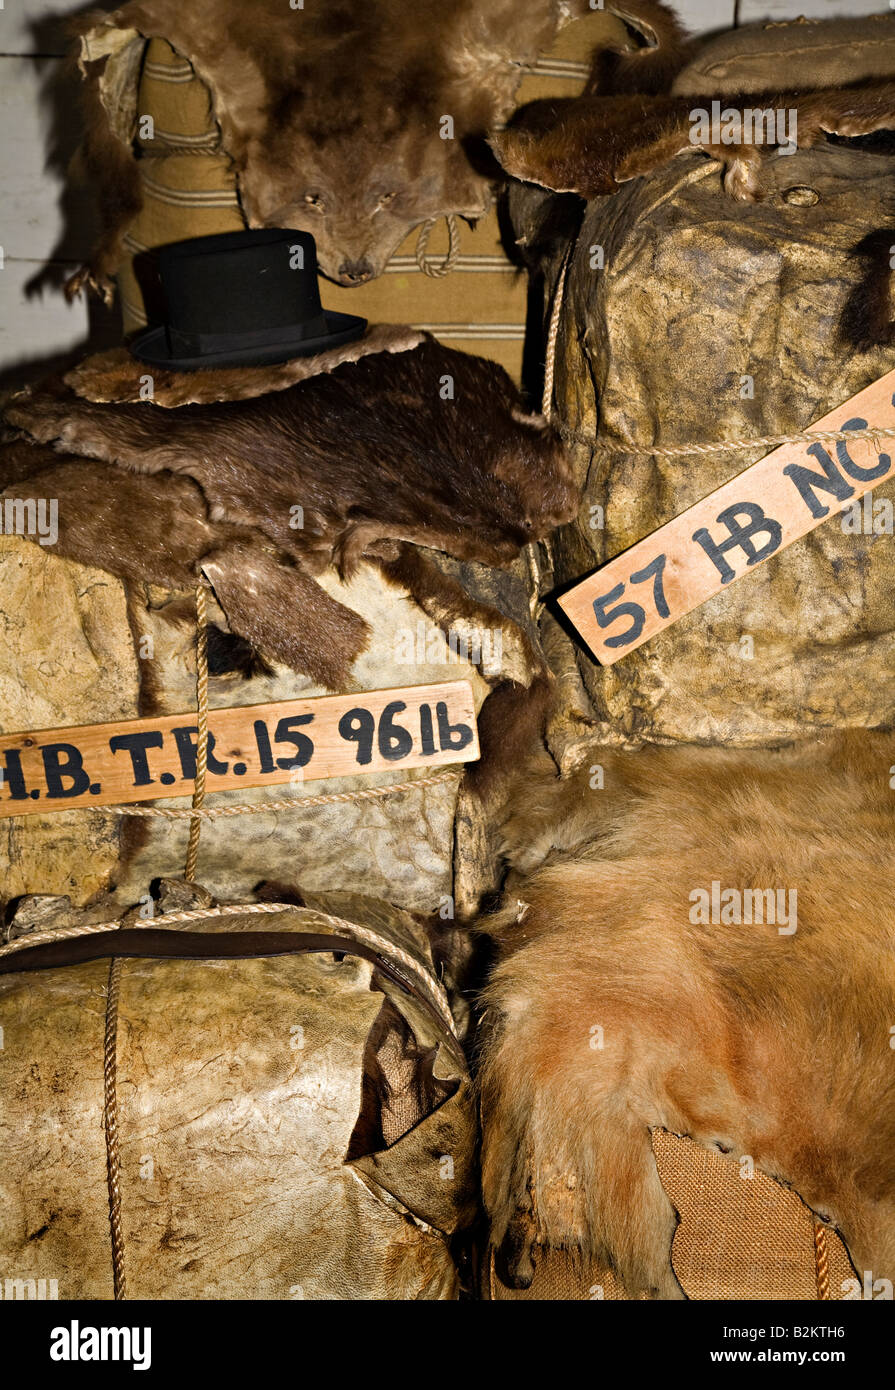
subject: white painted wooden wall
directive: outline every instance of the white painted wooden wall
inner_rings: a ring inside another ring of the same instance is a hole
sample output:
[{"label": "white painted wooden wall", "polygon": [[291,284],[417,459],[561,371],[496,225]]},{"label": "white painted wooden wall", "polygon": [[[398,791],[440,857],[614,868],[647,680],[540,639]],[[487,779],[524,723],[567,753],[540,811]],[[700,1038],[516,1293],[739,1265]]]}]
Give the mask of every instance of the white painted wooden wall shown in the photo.
[{"label": "white painted wooden wall", "polygon": [[[65,73],[62,57],[68,50],[65,27],[68,16],[96,6],[65,0],[0,0],[0,321],[0,386],[15,384],[70,355],[118,340],[117,316],[81,302],[68,306],[60,290],[61,280],[81,262],[90,243],[92,210],[89,198],[67,185],[64,169],[78,140],[74,76]],[[886,0],[675,0],[678,13],[692,32],[704,32],[767,19],[871,14],[886,9]],[[99,8],[114,8],[114,0],[109,0]],[[203,0],[184,0],[199,7]]]}]

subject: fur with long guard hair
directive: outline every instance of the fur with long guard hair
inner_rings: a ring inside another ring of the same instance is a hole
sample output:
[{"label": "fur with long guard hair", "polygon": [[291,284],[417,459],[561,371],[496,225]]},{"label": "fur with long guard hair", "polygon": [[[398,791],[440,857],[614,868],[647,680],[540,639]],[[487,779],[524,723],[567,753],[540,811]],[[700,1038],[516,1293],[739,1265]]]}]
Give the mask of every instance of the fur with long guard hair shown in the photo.
[{"label": "fur with long guard hair", "polygon": [[[684,153],[702,153],[724,164],[723,183],[728,195],[752,202],[762,196],[763,161],[768,150],[777,146],[776,135],[762,143],[691,143],[692,111],[699,109],[710,110],[713,96],[629,95],[588,95],[575,100],[534,102],[520,111],[517,121],[489,141],[506,174],[560,193],[573,193],[588,199],[613,193],[624,182],[646,174]],[[855,138],[895,128],[895,82],[875,82],[851,88],[798,93],[725,94],[722,105],[733,110],[796,110],[796,146],[806,148],[819,143],[828,135]]]},{"label": "fur with long guard hair", "polygon": [[[652,747],[632,754],[596,748],[588,762],[604,766],[605,788],[593,791],[590,766],[564,781],[538,768],[521,777],[510,795],[504,847],[515,870],[502,908],[479,926],[496,940],[500,958],[487,989],[479,1074],[483,1124],[483,1189],[492,1235],[518,1285],[530,1282],[536,1243],[568,1247],[616,1266],[630,1293],[681,1298],[669,1255],[677,1218],[659,1180],[649,1133],[658,1126],[743,1157],[787,1185],[842,1234],[857,1269],[895,1281],[895,1055],[890,1048],[895,1012],[895,804],[888,780],[895,750],[893,735],[852,731],[776,752]],[[774,925],[702,925],[691,921],[691,893],[716,881],[724,888],[797,889],[797,931],[787,936]]]},{"label": "fur with long guard hair", "polygon": [[[439,0],[333,0],[295,11],[283,0],[214,0],[198,8],[175,0],[133,0],[109,15],[97,11],[79,19],[76,30],[84,36],[116,28],[164,38],[191,63],[210,91],[223,149],[232,159],[241,204],[250,227],[290,227],[314,234],[322,273],[347,286],[376,277],[414,226],[449,212],[473,220],[488,210],[498,175],[484,138],[509,117],[523,72],[551,42],[564,23],[588,12],[587,0],[540,0],[521,6],[510,0],[462,0],[447,6]],[[102,89],[107,58],[81,63],[86,85],[83,164],[99,195],[103,231],[90,263],[71,279],[70,294],[87,285],[111,298],[113,276],[123,257],[122,237],[142,203],[132,130],[104,106]],[[672,12],[657,0],[613,0],[605,6],[639,31],[646,45],[628,54],[605,49],[594,58],[600,84],[645,91],[662,85],[682,60],[683,31]],[[452,138],[442,138],[441,123],[446,113],[453,119]]]}]

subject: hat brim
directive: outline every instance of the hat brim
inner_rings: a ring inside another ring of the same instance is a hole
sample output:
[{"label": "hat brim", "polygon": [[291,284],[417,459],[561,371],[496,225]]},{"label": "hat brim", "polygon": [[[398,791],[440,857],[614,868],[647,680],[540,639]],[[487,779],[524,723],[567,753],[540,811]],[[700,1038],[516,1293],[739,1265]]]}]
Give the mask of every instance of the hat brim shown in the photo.
[{"label": "hat brim", "polygon": [[327,333],[311,338],[285,335],[278,343],[260,348],[229,348],[223,351],[206,353],[194,358],[178,358],[170,355],[165,325],[144,330],[127,345],[132,355],[148,364],[173,370],[190,371],[214,368],[263,366],[285,362],[296,357],[311,355],[354,341],[366,330],[368,320],[363,318],[331,311],[324,311]]}]

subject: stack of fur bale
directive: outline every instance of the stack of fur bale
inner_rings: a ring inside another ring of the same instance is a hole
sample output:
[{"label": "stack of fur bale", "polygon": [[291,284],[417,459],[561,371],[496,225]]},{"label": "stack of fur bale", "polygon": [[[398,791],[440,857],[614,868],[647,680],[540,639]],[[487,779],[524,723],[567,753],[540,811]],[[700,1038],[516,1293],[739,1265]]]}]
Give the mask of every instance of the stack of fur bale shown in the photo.
[{"label": "stack of fur bale", "polygon": [[[574,515],[577,496],[563,443],[493,361],[452,351],[413,329],[380,324],[355,343],[276,364],[191,372],[147,366],[124,348],[87,360],[7,402],[0,445],[0,495],[6,514],[27,520],[38,499],[53,503],[53,534],[23,525],[2,537],[0,724],[5,734],[193,711],[197,697],[199,592],[206,593],[209,709],[464,678],[472,685],[482,756],[462,780],[413,774],[401,795],[362,799],[391,775],[317,782],[319,805],[264,811],[277,791],[238,788],[215,799],[248,812],[203,828],[197,882],[182,882],[187,822],[127,815],[99,807],[4,817],[6,945],[0,950],[8,1080],[23,1106],[4,1117],[4,1264],[38,1286],[56,1278],[61,1297],[456,1297],[459,1279],[450,1239],[476,1215],[474,1114],[459,1035],[468,1009],[445,989],[445,951],[435,959],[427,917],[472,913],[496,880],[495,806],[511,770],[542,734],[553,680],[532,619],[527,548]],[[216,156],[237,179],[241,224],[300,227],[310,217],[325,269],[336,270],[371,224],[360,181],[328,150],[324,170],[364,204],[330,229],[302,198],[299,216],[288,204],[300,145],[290,113],[312,123],[295,69],[283,94],[279,62],[250,64],[245,33],[220,67],[182,34],[187,12],[158,0],[91,27],[83,59],[91,126],[85,154],[104,206],[107,230],[85,281],[104,292],[123,252],[141,253],[131,222],[154,178],[133,142],[156,140],[155,185],[176,174],[180,133],[145,123],[133,97],[149,81],[183,83],[212,115],[221,146],[192,131],[213,179]],[[398,164],[399,200],[375,225],[385,253],[429,212],[481,213],[492,192],[468,159],[468,126],[489,122],[519,81],[515,41],[498,57],[503,81],[477,87],[451,67],[446,84],[457,97],[457,139],[434,144],[441,158],[428,204],[411,201],[420,122],[442,103],[444,83],[426,91],[423,110],[400,99],[381,129]],[[545,3],[522,44],[526,58],[558,27],[557,7]],[[411,55],[402,54],[405,88],[433,43],[417,18]],[[408,27],[387,3],[358,26],[399,36]],[[461,41],[494,63],[472,5]],[[295,40],[306,20],[300,12],[266,7]],[[369,100],[395,75],[370,55]],[[174,71],[150,37],[196,63]],[[301,79],[326,86],[312,51]],[[337,15],[324,18],[326,51]]]},{"label": "stack of fur bale", "polygon": [[[895,1271],[895,1078],[890,1041],[895,1004],[893,665],[895,556],[891,482],[679,620],[607,669],[549,616],[541,629],[563,691],[548,736],[553,758],[520,778],[505,821],[505,849],[513,870],[502,909],[480,923],[498,947],[482,1046],[483,1183],[491,1230],[491,1297],[849,1297],[869,1270],[877,1297],[890,1297]],[[893,368],[889,209],[895,188],[891,135],[895,122],[895,20],[883,17],[860,23],[779,25],[722,38],[694,55],[663,94],[600,95],[525,109],[494,142],[505,168],[520,181],[510,194],[516,232],[546,284],[545,321],[555,329],[555,412],[583,493],[578,517],[552,539],[553,583],[565,588],[681,512],[769,451],[749,440],[798,432]],[[794,146],[777,151],[717,140],[705,150],[689,141],[692,114],[718,105],[783,111]],[[694,454],[654,456],[650,447],[693,444]]]},{"label": "stack of fur bale", "polygon": [[[30,1281],[64,1278],[68,1297],[456,1297],[455,1237],[476,1219],[475,1129],[456,970],[470,938],[433,940],[430,915],[474,917],[506,866],[503,900],[477,923],[494,955],[477,1052],[485,1216],[481,1292],[487,1298],[843,1297],[865,1270],[882,1293],[895,1275],[892,843],[892,548],[885,527],[846,531],[833,520],[606,671],[537,601],[623,550],[766,452],[748,440],[798,430],[891,368],[886,215],[893,165],[874,134],[895,124],[893,22],[859,31],[804,25],[782,51],[774,30],[690,53],[674,17],[656,0],[618,0],[645,43],[628,53],[607,28],[579,100],[546,97],[511,116],[520,80],[584,4],[329,7],[323,19],[265,3],[265,44],[237,6],[219,5],[226,46],[172,0],[135,0],[104,20],[88,19],[81,55],[91,117],[85,162],[104,199],[105,237],[77,282],[106,292],[167,234],[147,229],[147,189],[193,197],[178,181],[208,159],[204,206],[228,220],[167,235],[289,225],[317,236],[324,271],[347,287],[376,277],[413,229],[443,214],[475,220],[491,208],[500,164],[509,177],[514,239],[545,295],[549,420],[531,413],[503,369],[412,329],[378,324],[356,343],[273,366],[150,374],[124,348],[91,359],[7,403],[0,456],[2,502],[56,499],[59,534],[0,537],[0,728],[27,730],[192,710],[197,691],[197,585],[208,591],[210,708],[465,677],[472,684],[483,756],[466,774],[387,798],[241,816],[203,830],[198,884],[181,880],[186,828],[100,808],[5,818],[4,1065],[22,1105],[6,1121],[4,1257]],[[691,110],[736,95],[798,116],[795,153],[688,141]],[[151,82],[189,87],[181,130],[140,119]],[[379,159],[355,141],[368,102],[378,102]],[[649,454],[665,443],[702,446],[692,459]],[[264,807],[267,789],[220,795]],[[322,794],[356,791],[354,779],[316,785]]]},{"label": "stack of fur bale", "polygon": [[354,795],[395,774],[318,781],[313,790],[327,804],[263,810],[281,789],[237,789],[214,797],[258,812],[206,824],[198,851],[202,886],[183,880],[185,822],[131,820],[114,807],[4,817],[8,944],[1,949],[4,1092],[22,1099],[3,1113],[3,1263],[30,1286],[71,1298],[456,1298],[460,1282],[451,1239],[477,1216],[475,1114],[460,1040],[469,1009],[446,991],[454,959],[431,926],[473,909],[496,870],[491,806],[512,767],[543,730],[551,679],[531,618],[520,550],[573,514],[576,490],[557,434],[527,412],[503,369],[402,330],[376,330],[350,347],[270,366],[193,373],[153,370],[153,400],[139,398],[146,367],[122,348],[18,394],[6,407],[1,462],[4,504],[53,499],[55,534],[4,535],[2,724],[8,732],[193,710],[197,676],[197,582],[207,584],[210,709],[467,677],[473,688],[483,754],[462,783],[411,775],[406,790],[377,802]]},{"label": "stack of fur bale", "polygon": [[[522,548],[572,514],[576,498],[562,444],[540,418],[527,415],[506,374],[496,364],[445,349],[408,330],[378,329],[354,345],[276,366],[191,373],[155,370],[153,400],[139,399],[146,368],[123,349],[84,361],[66,377],[22,392],[8,404],[1,465],[4,499],[52,498],[58,507],[58,534],[52,546],[10,535],[0,540],[8,627],[0,719],[7,732],[183,712],[195,708],[195,585],[202,576],[211,587],[211,708],[466,677],[473,683],[485,754],[464,787],[456,887],[452,870],[458,781],[436,783],[383,802],[349,802],[302,811],[302,856],[296,865],[294,813],[244,816],[203,837],[202,875],[211,890],[231,898],[249,892],[260,878],[300,873],[307,886],[379,893],[409,908],[432,911],[453,894],[467,911],[492,882],[483,807],[516,748],[542,724],[550,676],[531,623]],[[3,820],[10,867],[4,898],[31,892],[69,893],[76,905],[109,888],[126,907],[155,875],[175,876],[183,862],[185,825],[162,819],[135,822],[99,808]],[[238,790],[222,796],[258,804],[276,799],[277,789]],[[347,790],[343,781],[317,785],[317,794]]]}]

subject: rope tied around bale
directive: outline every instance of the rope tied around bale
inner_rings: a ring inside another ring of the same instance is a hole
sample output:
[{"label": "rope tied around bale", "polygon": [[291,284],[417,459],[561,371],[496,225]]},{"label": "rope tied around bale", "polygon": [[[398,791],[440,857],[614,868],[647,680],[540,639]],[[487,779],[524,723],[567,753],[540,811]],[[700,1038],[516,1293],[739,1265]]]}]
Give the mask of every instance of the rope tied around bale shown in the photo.
[{"label": "rope tied around bale", "polygon": [[114,1300],[125,1300],[127,1291],[121,1207],[119,1133],[119,1120],[117,1086],[117,1041],[122,959],[114,956],[110,962],[108,979],[104,1036],[104,1105],[103,1120],[105,1135],[107,1178],[112,1257]]},{"label": "rope tied around bale", "polygon": [[818,1299],[824,1301],[831,1300],[829,1257],[825,1226],[820,1222],[815,1220],[814,1229],[814,1244],[817,1290]]},{"label": "rope tied around bale", "polygon": [[224,818],[254,814],[261,814],[283,810],[380,799],[405,792],[458,780],[462,775],[461,771],[451,770],[446,772],[410,780],[347,792],[331,793],[303,797],[283,798],[270,801],[216,806],[212,808],[190,809],[128,806],[98,808],[125,816],[144,817],[160,817],[171,820],[186,819],[195,820]]},{"label": "rope tied around bale", "polygon": [[201,830],[200,812],[204,804],[208,751],[208,641],[207,618],[207,588],[205,579],[201,578],[196,591],[197,647],[197,701],[198,713],[197,726],[196,769],[192,802],[189,834],[184,877],[189,882],[195,882],[199,841]]},{"label": "rope tied around bale", "polygon": [[870,439],[880,448],[882,439],[895,437],[895,426],[848,430],[806,431],[770,436],[741,437],[734,440],[665,446],[651,445],[604,445],[594,436],[586,435],[578,431],[560,430],[561,437],[566,441],[598,445],[603,452],[613,455],[634,455],[640,457],[670,458],[746,451],[755,448],[775,448],[786,444],[847,441]]},{"label": "rope tied around bale", "polygon": [[[293,903],[251,902],[177,910],[142,919],[143,925],[153,928],[204,921],[211,919],[302,912],[310,911],[347,936],[369,944],[382,954],[395,959],[422,984],[451,1035],[458,1036],[447,994],[440,980],[409,952],[378,932],[348,919],[319,910],[302,908]],[[117,1191],[118,1172],[117,1155],[116,1045],[120,973],[110,969],[110,982],[107,1002],[105,1044],[105,1078],[106,1112],[112,1116],[112,1125],[107,1127],[108,1152],[115,1153],[115,1183]],[[6,958],[37,944],[44,944],[111,932],[137,923],[120,919],[49,929],[36,933],[27,933],[0,947],[0,958]],[[111,964],[121,966],[121,958],[116,958]],[[110,1177],[110,1201],[112,1188]]]},{"label": "rope tied around bale", "polygon": [[546,348],[545,372],[542,397],[542,413],[549,422],[553,420],[553,397],[555,370],[555,360],[560,318],[564,299],[565,285],[568,268],[571,258],[574,244],[570,243],[562,262],[550,318]]},{"label": "rope tied around bale", "polygon": [[451,213],[445,215],[449,238],[449,248],[442,262],[431,261],[425,256],[430,234],[436,225],[438,219],[432,217],[421,225],[415,251],[415,256],[419,269],[430,278],[443,278],[455,268],[460,252],[460,239],[455,215]]},{"label": "rope tied around bale", "polygon": [[[562,262],[550,318],[546,348],[545,371],[542,395],[542,413],[549,423],[554,423],[553,399],[556,351],[561,310],[563,302],[566,276],[574,245],[570,243]],[[537,550],[537,542],[531,542],[526,547],[525,552],[532,583],[532,590],[529,605],[532,620],[536,621],[541,607],[540,592],[542,575]]]}]

